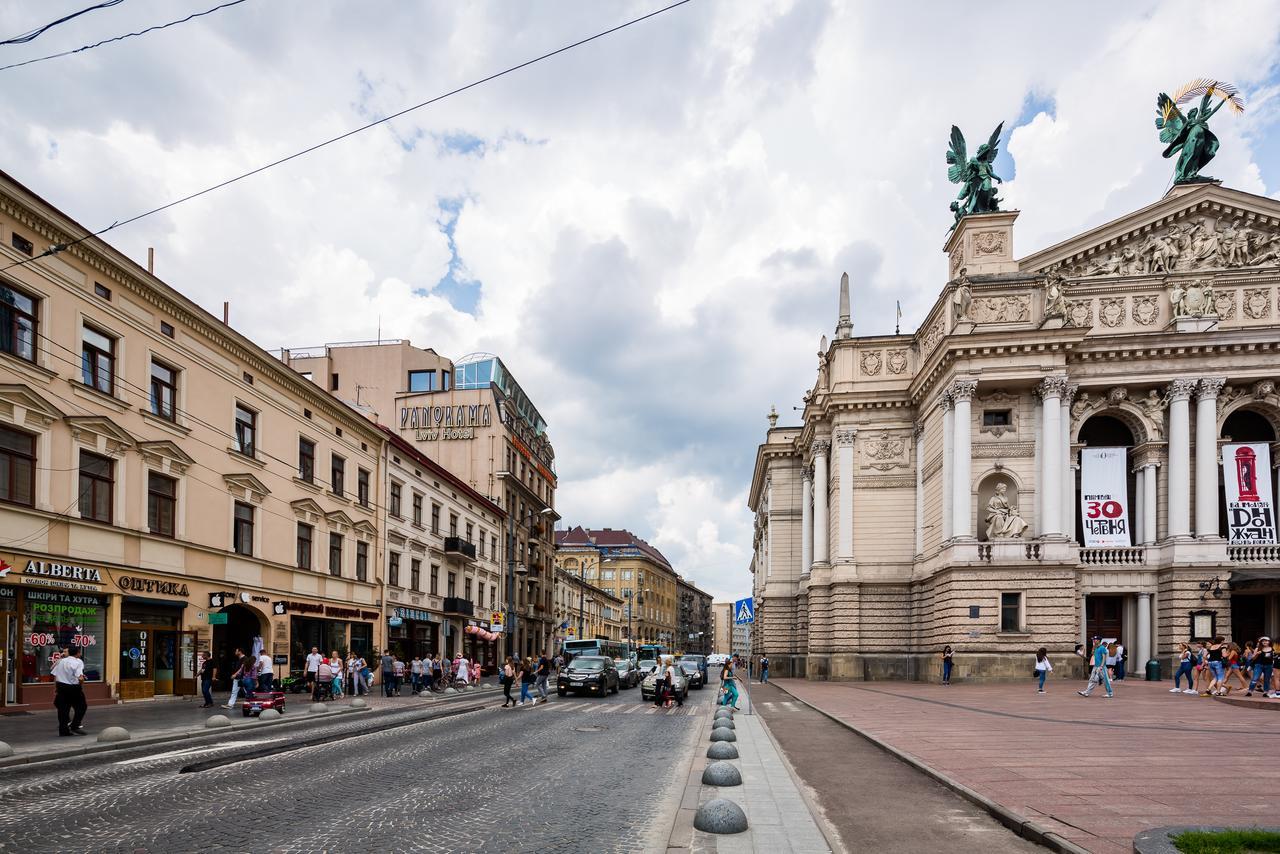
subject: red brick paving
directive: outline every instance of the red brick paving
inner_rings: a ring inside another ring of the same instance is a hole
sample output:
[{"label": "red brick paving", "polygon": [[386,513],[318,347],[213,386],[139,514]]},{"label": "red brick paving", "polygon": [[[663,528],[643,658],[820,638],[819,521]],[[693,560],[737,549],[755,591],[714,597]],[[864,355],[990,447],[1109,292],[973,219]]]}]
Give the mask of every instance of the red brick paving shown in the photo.
[{"label": "red brick paving", "polygon": [[1129,854],[1134,833],[1152,827],[1178,823],[1277,824],[1280,805],[1280,717],[1268,708],[1244,708],[1200,697],[1169,693],[1170,684],[1127,681],[1117,684],[1115,699],[1083,698],[1075,693],[1084,683],[1064,679],[1051,682],[1045,695],[1036,694],[1034,682],[940,686],[935,684],[892,682],[815,682],[780,678],[773,682],[802,700],[907,753],[961,783],[1091,851],[1101,854]]}]

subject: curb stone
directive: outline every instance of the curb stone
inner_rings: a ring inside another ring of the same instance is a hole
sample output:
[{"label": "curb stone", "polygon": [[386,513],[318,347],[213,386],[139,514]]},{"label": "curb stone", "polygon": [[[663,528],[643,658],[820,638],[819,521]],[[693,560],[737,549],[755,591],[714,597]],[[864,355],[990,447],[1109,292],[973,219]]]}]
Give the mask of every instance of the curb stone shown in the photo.
[{"label": "curb stone", "polygon": [[930,777],[986,811],[1007,828],[1022,837],[1061,854],[1091,854],[1088,850],[1072,842],[961,783],[918,759],[794,694],[780,684],[772,683],[777,688],[801,703],[866,740],[870,743]]}]

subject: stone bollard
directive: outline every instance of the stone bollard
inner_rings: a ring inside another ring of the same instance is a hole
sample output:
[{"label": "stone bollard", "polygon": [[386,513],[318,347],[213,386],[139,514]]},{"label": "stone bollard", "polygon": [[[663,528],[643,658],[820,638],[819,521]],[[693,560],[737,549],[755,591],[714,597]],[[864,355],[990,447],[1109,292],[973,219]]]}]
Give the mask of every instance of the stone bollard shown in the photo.
[{"label": "stone bollard", "polygon": [[445,688],[443,693],[447,695],[455,694],[459,693],[457,689],[451,686]]},{"label": "stone bollard", "polygon": [[351,700],[350,704],[349,704],[351,708],[364,708],[368,707],[367,701],[362,698],[358,697]]},{"label": "stone bollard", "polygon": [[714,760],[722,760],[735,759],[739,758],[739,753],[735,745],[727,742],[714,742],[709,747],[706,754],[707,757]]},{"label": "stone bollard", "polygon": [[231,720],[227,715],[215,714],[207,718],[204,724],[205,728],[221,728],[231,726]]},{"label": "stone bollard", "polygon": [[308,713],[324,713],[328,711],[328,707],[322,703],[314,703],[309,706]]},{"label": "stone bollard", "polygon": [[281,717],[281,713],[276,709],[265,709],[260,712],[258,716],[259,721],[267,721],[277,719]]},{"label": "stone bollard", "polygon": [[127,741],[132,738],[128,730],[122,727],[113,726],[105,728],[101,731],[97,739],[98,743],[114,743]]},{"label": "stone bollard", "polygon": [[694,828],[707,833],[722,834],[732,834],[744,832],[748,829],[747,819],[741,807],[732,801],[720,797],[709,801],[699,807],[694,818]]},{"label": "stone bollard", "polygon": [[739,769],[728,761],[713,761],[706,766],[702,775],[702,784],[707,785],[725,787],[742,785],[742,778]]},{"label": "stone bollard", "polygon": [[710,741],[715,742],[735,742],[737,739],[734,731],[724,727],[718,727],[713,729],[710,737]]},{"label": "stone bollard", "polygon": [[714,716],[715,719],[728,718],[732,718],[733,714],[732,708],[724,707],[720,707],[715,711]]},{"label": "stone bollard", "polygon": [[736,730],[736,724],[730,719],[722,719],[720,720],[716,720],[713,724],[713,728],[726,728],[732,730]]},{"label": "stone bollard", "polygon": [[14,754],[13,748],[7,742],[0,741],[0,757],[8,757]]}]

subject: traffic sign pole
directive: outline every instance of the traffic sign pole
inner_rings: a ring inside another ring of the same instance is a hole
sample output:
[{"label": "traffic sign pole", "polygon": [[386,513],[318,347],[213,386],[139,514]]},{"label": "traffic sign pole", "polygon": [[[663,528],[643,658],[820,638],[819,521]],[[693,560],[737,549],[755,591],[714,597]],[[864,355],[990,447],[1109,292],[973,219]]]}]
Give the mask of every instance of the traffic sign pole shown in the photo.
[{"label": "traffic sign pole", "polygon": [[[734,619],[735,625],[750,625],[754,623],[754,603],[752,598],[748,597],[734,602]],[[749,685],[751,674],[752,637],[750,629],[748,631],[746,678],[743,683],[745,692],[747,696],[748,716],[753,714],[753,703],[751,702]]]}]

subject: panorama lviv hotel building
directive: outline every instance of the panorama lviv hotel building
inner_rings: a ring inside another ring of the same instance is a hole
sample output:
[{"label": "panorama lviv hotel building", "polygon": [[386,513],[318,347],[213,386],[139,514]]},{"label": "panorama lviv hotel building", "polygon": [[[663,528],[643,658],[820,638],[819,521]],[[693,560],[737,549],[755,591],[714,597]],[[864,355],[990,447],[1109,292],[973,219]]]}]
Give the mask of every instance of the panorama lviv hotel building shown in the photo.
[{"label": "panorama lviv hotel building", "polygon": [[[370,651],[382,643],[382,609],[377,577],[380,514],[372,498],[379,482],[382,435],[369,421],[331,397],[103,241],[80,238],[87,230],[8,176],[0,178],[0,367],[0,707],[48,707],[54,694],[50,669],[68,644],[83,645],[90,702],[195,693],[198,660],[213,655],[225,680],[234,648],[266,648],[285,672],[309,646]],[[68,247],[46,256],[55,243]]]},{"label": "panorama lviv hotel building", "polygon": [[[438,616],[465,618],[472,628],[491,634],[492,611],[508,612],[504,652],[528,656],[551,650],[556,628],[553,614],[555,493],[557,483],[554,454],[544,418],[501,359],[491,354],[474,354],[454,362],[430,350],[414,347],[406,340],[384,342],[359,342],[283,350],[280,358],[293,369],[395,433],[419,453],[448,470],[467,487],[501,510],[504,528],[496,532],[503,549],[497,608],[486,591],[483,607],[460,588],[451,599],[458,611]],[[485,575],[492,567],[480,558],[479,537],[493,538],[493,524],[474,507],[459,515],[461,528],[448,534],[446,556],[465,560],[470,570]]]},{"label": "panorama lviv hotel building", "polygon": [[1013,255],[1016,212],[965,215],[946,241],[950,278],[919,328],[910,334],[854,337],[846,284],[833,340],[823,342],[799,427],[777,427],[775,413],[758,453],[748,502],[756,517],[752,568],[757,605],[754,648],[768,653],[775,672],[819,679],[935,678],[942,646],[954,646],[959,677],[1025,677],[1030,655],[1041,645],[1061,655],[1094,635],[1123,641],[1135,672],[1157,659],[1167,677],[1178,642],[1221,634],[1242,641],[1280,632],[1280,548],[1275,544],[1274,489],[1280,418],[1280,202],[1208,182],[1177,185],[1154,204],[1026,257]]}]

